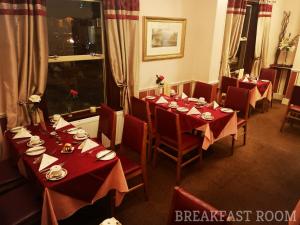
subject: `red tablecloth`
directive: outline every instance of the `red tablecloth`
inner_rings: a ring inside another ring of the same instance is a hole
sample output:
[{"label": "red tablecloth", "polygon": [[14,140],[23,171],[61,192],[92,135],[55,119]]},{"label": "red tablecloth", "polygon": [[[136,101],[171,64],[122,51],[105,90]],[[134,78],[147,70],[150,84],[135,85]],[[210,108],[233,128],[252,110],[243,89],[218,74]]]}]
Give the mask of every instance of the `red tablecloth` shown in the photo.
[{"label": "red tablecloth", "polygon": [[[208,125],[211,132],[213,133],[214,139],[218,139],[218,138],[220,134],[224,129],[228,123],[233,117],[235,113],[225,113],[221,111],[220,112],[220,108],[214,109],[210,106],[204,106],[200,108],[196,108],[202,113],[206,112],[210,112],[213,115],[214,119],[210,121],[202,119],[199,115],[187,115],[187,113],[180,112],[175,109],[168,109],[179,114],[180,116],[180,121],[181,129],[184,131],[189,131],[193,129],[197,129],[205,125]],[[178,100],[177,102],[178,106],[183,107],[190,109],[194,106],[195,106],[195,102],[184,101],[182,100]],[[170,108],[168,107],[169,103],[165,103],[167,104],[158,104],[166,109]],[[167,96],[163,96],[169,101],[173,101],[173,99]],[[146,100],[149,101],[156,102],[158,98],[157,96],[155,99],[151,100]],[[228,132],[231,134],[235,134],[237,133]],[[212,140],[211,145],[213,142]]]}]

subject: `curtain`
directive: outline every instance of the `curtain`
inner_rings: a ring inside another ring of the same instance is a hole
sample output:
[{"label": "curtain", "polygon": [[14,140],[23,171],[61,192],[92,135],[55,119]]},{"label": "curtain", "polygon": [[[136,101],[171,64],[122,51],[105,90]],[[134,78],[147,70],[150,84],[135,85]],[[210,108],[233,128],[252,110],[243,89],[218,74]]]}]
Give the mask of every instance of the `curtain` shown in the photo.
[{"label": "curtain", "polygon": [[130,102],[130,96],[134,95],[137,96],[138,88],[139,57],[139,0],[103,0],[106,35],[108,46],[107,50],[108,52],[111,69],[114,80],[121,91],[121,103],[125,113],[129,112]]},{"label": "curtain", "polygon": [[260,0],[259,3],[259,10],[257,26],[257,30],[255,48],[254,60],[251,72],[251,75],[255,77],[259,76],[260,71],[262,67],[267,67],[268,48],[269,40],[270,27],[272,10],[272,5],[269,0]]},{"label": "curtain", "polygon": [[6,113],[7,119],[7,127],[10,128],[20,125],[28,125],[30,122],[29,114],[25,105],[20,105],[19,102],[26,102],[31,94],[36,94],[43,95],[45,88],[47,79],[48,57],[48,45],[46,19],[46,0],[0,0],[0,26],[1,30],[0,41],[0,50],[1,54],[0,69],[0,98],[3,104],[0,104],[0,112]]},{"label": "curtain", "polygon": [[246,9],[246,0],[229,0],[227,7],[227,13],[225,25],[224,38],[223,43],[222,58],[220,72],[220,76],[230,76],[230,64],[235,58],[238,51],[241,36],[245,17]]}]

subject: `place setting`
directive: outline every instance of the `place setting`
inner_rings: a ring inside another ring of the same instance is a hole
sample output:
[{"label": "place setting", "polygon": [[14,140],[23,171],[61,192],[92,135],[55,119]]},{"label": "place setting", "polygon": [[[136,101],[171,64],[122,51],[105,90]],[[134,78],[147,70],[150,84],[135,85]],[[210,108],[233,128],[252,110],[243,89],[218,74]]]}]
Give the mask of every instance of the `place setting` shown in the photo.
[{"label": "place setting", "polygon": [[27,143],[27,146],[32,148],[33,147],[40,146],[44,144],[45,142],[44,140],[40,139],[40,137],[36,135],[32,136],[31,137]]},{"label": "place setting", "polygon": [[89,137],[88,133],[84,130],[82,129],[78,129],[74,135],[73,134],[73,139],[77,140],[78,141],[82,141],[88,139],[86,138],[90,138]]}]

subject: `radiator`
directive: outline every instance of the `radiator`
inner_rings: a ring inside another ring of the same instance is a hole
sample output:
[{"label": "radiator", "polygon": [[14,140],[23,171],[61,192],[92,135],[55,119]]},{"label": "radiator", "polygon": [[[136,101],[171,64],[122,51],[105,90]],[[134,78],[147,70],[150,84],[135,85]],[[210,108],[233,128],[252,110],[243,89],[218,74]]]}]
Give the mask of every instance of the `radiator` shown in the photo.
[{"label": "radiator", "polygon": [[[97,137],[98,130],[99,116],[95,116],[93,117],[87,118],[70,122],[75,126],[80,127],[87,131],[91,138],[93,138]],[[117,111],[116,114],[116,145],[121,143],[122,137],[123,128],[124,120],[123,111]],[[102,142],[104,145],[105,146],[109,146],[109,141],[105,136],[103,137],[102,138]]]}]

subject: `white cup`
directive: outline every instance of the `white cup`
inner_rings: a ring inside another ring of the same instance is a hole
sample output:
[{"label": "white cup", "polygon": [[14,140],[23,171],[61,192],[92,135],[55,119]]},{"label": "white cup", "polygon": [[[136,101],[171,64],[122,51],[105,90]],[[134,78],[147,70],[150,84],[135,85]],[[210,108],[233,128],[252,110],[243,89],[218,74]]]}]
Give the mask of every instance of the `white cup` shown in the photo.
[{"label": "white cup", "polygon": [[76,135],[78,138],[82,138],[86,136],[86,131],[82,129],[79,129],[76,134]]},{"label": "white cup", "polygon": [[59,114],[54,114],[53,117],[53,121],[55,121],[55,122],[59,120],[61,117],[61,115]]},{"label": "white cup", "polygon": [[173,107],[174,105],[174,107],[177,106],[177,102],[175,101],[171,101],[170,103],[170,107],[171,105]]},{"label": "white cup", "polygon": [[199,103],[204,103],[205,102],[205,98],[204,97],[200,97],[198,100]]},{"label": "white cup", "polygon": [[33,144],[39,144],[40,142],[40,137],[35,135],[36,136],[32,136],[30,139],[30,143]]},{"label": "white cup", "polygon": [[173,89],[170,90],[170,95],[172,96],[176,95],[176,91]]},{"label": "white cup", "polygon": [[53,177],[58,177],[62,175],[62,167],[59,165],[53,165],[50,169],[50,175]]},{"label": "white cup", "polygon": [[206,117],[210,117],[211,116],[211,112],[205,112],[201,114]]},{"label": "white cup", "polygon": [[90,108],[90,112],[92,113],[96,113],[96,108],[97,107],[93,106],[91,107]]}]

